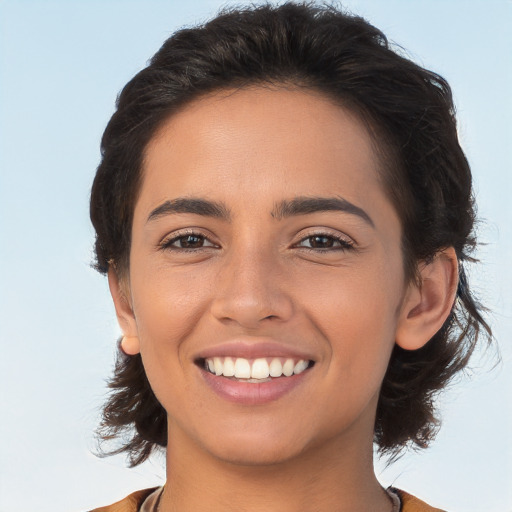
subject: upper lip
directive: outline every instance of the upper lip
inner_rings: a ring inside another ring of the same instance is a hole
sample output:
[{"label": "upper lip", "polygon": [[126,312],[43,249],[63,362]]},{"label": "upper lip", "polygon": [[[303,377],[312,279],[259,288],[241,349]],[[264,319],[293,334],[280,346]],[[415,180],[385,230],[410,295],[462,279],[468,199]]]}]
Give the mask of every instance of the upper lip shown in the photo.
[{"label": "upper lip", "polygon": [[201,350],[195,355],[194,360],[206,359],[216,357],[230,357],[252,359],[271,357],[291,358],[299,360],[315,360],[311,354],[292,346],[269,340],[261,341],[233,340],[205,348]]}]

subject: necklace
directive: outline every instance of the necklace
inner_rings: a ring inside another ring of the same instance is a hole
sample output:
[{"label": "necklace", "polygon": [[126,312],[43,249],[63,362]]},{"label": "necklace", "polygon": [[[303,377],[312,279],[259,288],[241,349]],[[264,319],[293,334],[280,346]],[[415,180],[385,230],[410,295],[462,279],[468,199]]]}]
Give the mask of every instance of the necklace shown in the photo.
[{"label": "necklace", "polygon": [[163,494],[164,486],[162,486],[162,488],[158,496],[153,509],[154,511],[155,512],[160,512],[160,504],[161,498]]},{"label": "necklace", "polygon": [[[392,512],[400,512],[401,506],[401,501],[398,495],[389,488],[385,490],[392,502],[393,506]],[[164,490],[164,486],[158,491],[158,495],[154,504],[151,512],[160,512],[160,503]]]}]

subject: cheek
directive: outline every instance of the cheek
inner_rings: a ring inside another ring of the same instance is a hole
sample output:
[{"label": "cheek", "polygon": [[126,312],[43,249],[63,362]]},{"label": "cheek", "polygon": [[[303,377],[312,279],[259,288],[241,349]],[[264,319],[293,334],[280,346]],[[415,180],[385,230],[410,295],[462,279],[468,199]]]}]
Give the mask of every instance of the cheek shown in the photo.
[{"label": "cheek", "polygon": [[317,327],[331,331],[335,325],[340,335],[352,331],[380,332],[383,328],[395,326],[398,315],[399,305],[402,299],[401,273],[389,268],[385,270],[371,262],[363,267],[334,268],[329,271],[311,272],[296,275],[294,279],[299,296],[296,302],[313,312],[318,318]]},{"label": "cheek", "polygon": [[187,358],[191,354],[187,340],[194,337],[206,309],[210,292],[204,285],[205,276],[195,272],[172,272],[153,269],[142,275],[137,276],[133,281],[132,292],[136,300],[134,305],[141,350],[141,354],[146,374],[152,389],[159,401],[167,411],[187,411],[192,414],[200,414],[201,402],[193,393],[187,393],[189,374],[194,370]]},{"label": "cheek", "polygon": [[[209,298],[211,294],[211,281],[201,271],[172,271],[155,268],[138,276],[134,276],[132,287],[132,294],[134,298],[134,309],[143,357],[157,357],[164,365],[163,353],[169,353],[181,355],[181,347],[182,341],[192,334],[199,324],[208,306]],[[167,357],[165,364],[173,363],[172,357]]]},{"label": "cheek", "polygon": [[327,343],[330,361],[329,372],[334,379],[343,379],[350,383],[351,388],[361,386],[365,387],[371,382],[373,387],[379,386],[385,372],[394,343],[398,317],[399,305],[402,299],[401,272],[397,269],[388,268],[386,273],[376,262],[363,268],[339,268],[330,273],[319,274],[303,280],[301,287],[303,310],[316,330]]}]

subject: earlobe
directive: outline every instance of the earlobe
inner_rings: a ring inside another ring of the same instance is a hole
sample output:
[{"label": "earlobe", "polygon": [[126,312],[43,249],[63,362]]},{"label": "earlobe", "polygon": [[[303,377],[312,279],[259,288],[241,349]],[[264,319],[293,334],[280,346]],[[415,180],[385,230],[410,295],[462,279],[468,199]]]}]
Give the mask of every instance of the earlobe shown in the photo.
[{"label": "earlobe", "polygon": [[139,338],[136,336],[123,336],[120,343],[121,348],[124,353],[128,355],[135,355],[140,353],[140,347]]},{"label": "earlobe", "polygon": [[131,303],[129,299],[129,291],[126,284],[119,277],[115,270],[111,268],[108,273],[108,280],[110,291],[114,304],[119,325],[123,333],[123,337],[121,341],[121,347],[124,352],[129,355],[134,355],[140,352],[140,347],[136,322]]},{"label": "earlobe", "polygon": [[402,306],[396,332],[396,344],[406,350],[415,350],[424,346],[442,326],[452,310],[458,283],[458,262],[454,248],[451,247],[438,252],[430,262],[421,264],[419,270],[419,283],[411,282]]}]

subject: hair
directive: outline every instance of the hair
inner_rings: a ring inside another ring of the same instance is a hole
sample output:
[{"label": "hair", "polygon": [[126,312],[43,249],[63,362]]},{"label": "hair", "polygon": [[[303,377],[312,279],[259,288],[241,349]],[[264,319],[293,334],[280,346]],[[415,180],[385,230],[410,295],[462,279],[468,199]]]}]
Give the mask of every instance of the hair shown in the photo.
[{"label": "hair", "polygon": [[[101,161],[92,187],[90,211],[96,234],[96,269],[106,274],[112,264],[120,275],[128,271],[132,217],[140,186],[145,148],[161,125],[180,108],[209,92],[252,85],[298,87],[320,93],[355,113],[366,125],[380,156],[383,185],[402,221],[402,248],[406,279],[417,279],[418,262],[428,262],[441,250],[454,246],[459,263],[459,280],[456,301],[444,325],[421,350],[407,351],[395,345],[382,386],[375,419],[374,440],[381,452],[396,456],[405,446],[426,447],[435,436],[439,423],[435,415],[434,398],[458,372],[465,368],[481,333],[490,340],[491,330],[481,315],[482,309],[470,292],[465,270],[476,241],[473,232],[475,217],[470,168],[457,139],[455,112],[450,87],[442,77],[413,63],[389,43],[385,35],[362,18],[348,14],[332,6],[289,2],[279,6],[267,5],[224,10],[205,25],[183,29],[171,36],[143,69],[124,87],[117,100],[117,108],[105,130],[101,144]],[[146,460],[154,448],[167,446],[167,416],[149,385],[140,355],[128,356],[119,348],[114,374],[109,383],[110,393],[98,431],[99,440],[121,439],[121,445],[107,454],[126,452],[132,467]]]}]

